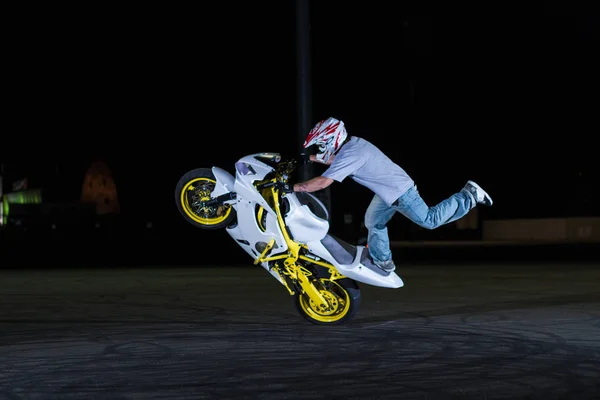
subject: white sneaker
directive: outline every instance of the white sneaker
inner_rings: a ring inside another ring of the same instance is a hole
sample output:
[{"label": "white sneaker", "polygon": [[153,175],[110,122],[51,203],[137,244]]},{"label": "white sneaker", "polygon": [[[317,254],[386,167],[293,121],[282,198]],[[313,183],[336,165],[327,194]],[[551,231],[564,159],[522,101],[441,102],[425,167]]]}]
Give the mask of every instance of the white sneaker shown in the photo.
[{"label": "white sneaker", "polygon": [[374,261],[375,265],[387,272],[389,272],[394,271],[396,267],[392,259],[382,262]]},{"label": "white sneaker", "polygon": [[466,190],[471,194],[472,194],[476,202],[488,206],[492,206],[493,202],[490,196],[477,184],[469,179],[464,188]]}]

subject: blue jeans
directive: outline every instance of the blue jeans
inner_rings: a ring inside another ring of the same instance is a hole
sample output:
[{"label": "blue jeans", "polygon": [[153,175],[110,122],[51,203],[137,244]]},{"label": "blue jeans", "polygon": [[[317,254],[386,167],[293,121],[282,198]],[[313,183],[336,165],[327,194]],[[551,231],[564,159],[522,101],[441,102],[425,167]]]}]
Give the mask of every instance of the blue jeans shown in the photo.
[{"label": "blue jeans", "polygon": [[415,223],[427,229],[434,229],[457,220],[466,215],[470,210],[476,206],[476,202],[472,195],[463,189],[430,208],[421,197],[416,186],[413,186],[395,202],[392,206],[388,206],[379,196],[375,195],[365,213],[365,227],[368,231],[367,243],[371,257],[376,261],[386,261],[392,258],[388,233],[386,225],[397,211]]}]

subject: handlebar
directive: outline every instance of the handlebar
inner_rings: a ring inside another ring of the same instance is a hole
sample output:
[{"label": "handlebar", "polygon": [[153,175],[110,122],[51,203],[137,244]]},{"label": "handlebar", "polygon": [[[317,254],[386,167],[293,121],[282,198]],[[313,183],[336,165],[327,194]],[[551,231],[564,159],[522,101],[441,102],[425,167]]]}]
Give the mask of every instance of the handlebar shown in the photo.
[{"label": "handlebar", "polygon": [[256,186],[258,190],[262,190],[277,185],[277,182],[265,182],[267,183],[260,184]]},{"label": "handlebar", "polygon": [[276,169],[276,180],[263,183],[256,185],[257,190],[261,190],[266,189],[271,187],[275,187],[281,191],[287,193],[293,192],[293,187],[288,183],[289,175],[297,168],[298,160],[294,158],[290,158],[292,159],[283,160],[277,164]]},{"label": "handlebar", "polygon": [[261,190],[275,186],[275,187],[283,192],[289,193],[293,192],[293,186],[286,182],[278,181],[273,181],[257,185],[257,190]]}]

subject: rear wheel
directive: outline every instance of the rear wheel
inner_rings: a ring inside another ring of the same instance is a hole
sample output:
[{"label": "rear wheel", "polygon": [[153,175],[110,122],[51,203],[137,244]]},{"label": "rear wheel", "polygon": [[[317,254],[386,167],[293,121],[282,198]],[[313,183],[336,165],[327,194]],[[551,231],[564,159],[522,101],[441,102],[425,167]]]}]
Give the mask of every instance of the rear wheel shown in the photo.
[{"label": "rear wheel", "polygon": [[195,226],[204,229],[219,229],[224,228],[236,221],[236,212],[229,204],[221,204],[209,206],[202,205],[202,203],[211,199],[211,193],[215,190],[216,180],[210,168],[198,168],[193,170],[189,171],[180,178],[176,186],[175,193],[175,200],[177,208],[186,221]]},{"label": "rear wheel", "polygon": [[294,303],[297,310],[305,319],[314,324],[321,325],[329,325],[346,323],[352,319],[356,314],[359,308],[361,300],[361,291],[357,284],[354,280],[347,278],[332,281],[326,278],[320,278],[317,283],[319,291],[327,301],[327,307],[323,308],[313,302],[308,295],[298,292],[294,295]]}]

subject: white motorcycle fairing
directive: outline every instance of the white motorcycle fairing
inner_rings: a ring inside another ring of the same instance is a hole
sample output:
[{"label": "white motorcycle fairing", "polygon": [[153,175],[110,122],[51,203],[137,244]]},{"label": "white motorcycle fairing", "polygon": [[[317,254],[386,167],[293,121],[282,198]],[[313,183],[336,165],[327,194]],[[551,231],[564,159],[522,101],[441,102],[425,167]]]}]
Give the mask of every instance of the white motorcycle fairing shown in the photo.
[{"label": "white motorcycle fairing", "polygon": [[329,225],[327,209],[321,201],[310,193],[288,193],[285,198],[289,200],[290,210],[285,216],[286,224],[289,228],[294,240],[306,244],[310,252],[329,262],[335,266],[341,274],[361,282],[380,287],[398,288],[403,286],[403,281],[395,272],[389,273],[376,266],[372,261],[365,246],[354,246],[328,234]]},{"label": "white motorcycle fairing", "polygon": [[354,246],[328,234],[323,240],[307,243],[311,253],[323,258],[335,266],[341,274],[351,279],[375,286],[390,288],[399,288],[404,286],[403,280],[394,272],[387,272],[376,266],[372,261],[365,246]]}]

